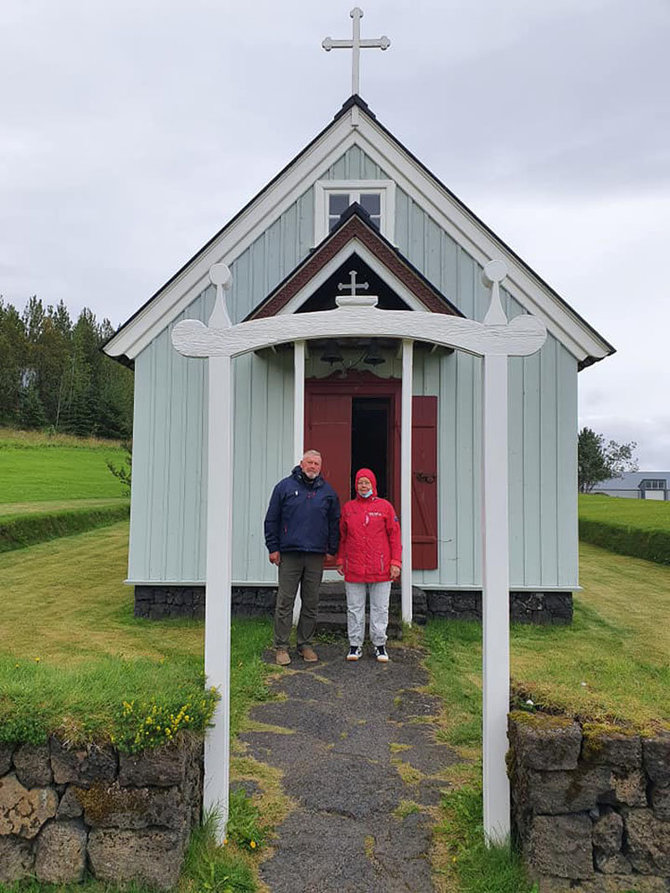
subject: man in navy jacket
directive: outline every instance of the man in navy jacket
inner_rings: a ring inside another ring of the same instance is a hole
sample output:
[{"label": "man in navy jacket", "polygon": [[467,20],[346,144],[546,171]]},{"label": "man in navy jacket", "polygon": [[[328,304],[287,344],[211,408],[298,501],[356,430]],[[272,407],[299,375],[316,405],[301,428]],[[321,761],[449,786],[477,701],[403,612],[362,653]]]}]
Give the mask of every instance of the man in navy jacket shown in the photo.
[{"label": "man in navy jacket", "polygon": [[308,450],[289,476],[280,481],[274,488],[265,519],[265,539],[270,562],[278,567],[278,589],[275,614],[274,637],[277,664],[284,666],[289,664],[291,659],[288,650],[294,604],[299,584],[301,588],[301,610],[297,630],[297,647],[304,660],[310,662],[318,660],[312,641],[316,625],[319,589],[323,572],[324,558],[334,556],[338,550],[340,508],[337,494],[321,475],[322,457],[317,450]]}]

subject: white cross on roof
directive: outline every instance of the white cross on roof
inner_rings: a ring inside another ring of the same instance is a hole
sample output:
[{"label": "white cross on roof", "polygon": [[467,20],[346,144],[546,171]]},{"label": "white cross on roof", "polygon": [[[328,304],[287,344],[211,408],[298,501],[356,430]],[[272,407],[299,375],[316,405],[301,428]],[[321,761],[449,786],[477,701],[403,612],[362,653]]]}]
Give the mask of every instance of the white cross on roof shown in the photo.
[{"label": "white cross on roof", "polygon": [[364,12],[356,6],[350,13],[353,23],[353,40],[334,40],[328,37],[323,40],[322,47],[327,51],[336,48],[352,48],[352,95],[360,95],[360,48],[378,48],[385,50],[391,45],[390,40],[385,36],[375,39],[360,40],[360,21]]}]

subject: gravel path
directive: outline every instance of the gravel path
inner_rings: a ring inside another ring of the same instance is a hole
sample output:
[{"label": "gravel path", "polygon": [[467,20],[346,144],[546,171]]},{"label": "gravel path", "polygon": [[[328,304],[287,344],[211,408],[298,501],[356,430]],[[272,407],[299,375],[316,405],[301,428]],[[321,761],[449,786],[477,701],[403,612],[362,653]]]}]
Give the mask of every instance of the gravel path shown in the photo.
[{"label": "gravel path", "polygon": [[251,756],[282,771],[284,791],[300,804],[278,828],[274,855],[262,864],[261,877],[273,893],[339,893],[376,891],[424,893],[433,890],[428,852],[431,844],[431,817],[426,808],[440,803],[440,792],[449,786],[441,776],[449,765],[461,760],[455,752],[435,740],[435,718],[441,705],[438,699],[419,690],[429,682],[418,650],[400,645],[389,648],[391,662],[379,665],[368,653],[357,664],[345,661],[346,643],[319,645],[320,662],[308,665],[298,658],[270,684],[287,698],[253,707],[251,719],[289,730],[294,734],[250,731],[240,736]]}]

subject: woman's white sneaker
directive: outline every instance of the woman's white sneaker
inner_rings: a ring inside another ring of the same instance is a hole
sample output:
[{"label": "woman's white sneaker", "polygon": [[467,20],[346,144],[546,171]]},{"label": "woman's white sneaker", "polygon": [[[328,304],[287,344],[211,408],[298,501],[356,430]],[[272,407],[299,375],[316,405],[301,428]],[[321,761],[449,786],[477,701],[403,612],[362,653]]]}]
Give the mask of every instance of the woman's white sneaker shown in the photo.
[{"label": "woman's white sneaker", "polygon": [[346,658],[348,662],[349,661],[358,661],[362,656],[362,648],[359,646],[351,646]]},{"label": "woman's white sneaker", "polygon": [[389,658],[384,645],[375,646],[375,657],[378,662],[388,662]]}]

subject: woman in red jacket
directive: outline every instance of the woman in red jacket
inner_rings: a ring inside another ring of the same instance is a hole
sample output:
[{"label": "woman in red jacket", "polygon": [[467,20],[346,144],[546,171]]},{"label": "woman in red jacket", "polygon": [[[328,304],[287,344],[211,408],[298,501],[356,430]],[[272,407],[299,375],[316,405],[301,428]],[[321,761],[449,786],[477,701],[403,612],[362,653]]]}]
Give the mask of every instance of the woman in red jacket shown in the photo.
[{"label": "woman in red jacket", "polygon": [[345,579],[347,606],[347,622],[350,647],[346,660],[357,661],[362,655],[365,627],[366,589],[370,591],[370,638],[375,650],[376,660],[383,662],[389,661],[385,646],[391,582],[399,577],[401,568],[401,541],[399,520],[391,503],[377,496],[376,476],[370,469],[362,468],[356,474],[355,482],[356,498],[346,503],[342,511],[340,522],[340,543],[337,559],[337,570]]}]

